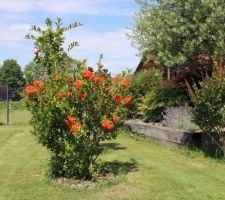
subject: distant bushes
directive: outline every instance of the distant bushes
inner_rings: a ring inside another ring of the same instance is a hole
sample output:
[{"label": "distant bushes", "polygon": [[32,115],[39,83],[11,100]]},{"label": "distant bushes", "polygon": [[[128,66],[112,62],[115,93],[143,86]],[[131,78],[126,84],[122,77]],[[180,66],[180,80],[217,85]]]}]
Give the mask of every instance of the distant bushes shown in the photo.
[{"label": "distant bushes", "polygon": [[153,90],[162,86],[163,82],[163,78],[162,73],[159,69],[153,69],[155,68],[148,70],[136,74],[132,77],[131,78],[131,84],[129,88],[129,91],[133,97],[133,101],[129,106],[129,111],[128,115],[130,118],[134,118],[141,117],[138,110],[139,105],[142,101],[143,96],[145,96],[148,92]]},{"label": "distant bushes", "polygon": [[132,118],[141,118],[148,122],[149,121],[155,122],[159,122],[163,119],[162,112],[169,107],[181,106],[185,104],[187,98],[185,85],[181,84],[174,86],[169,87],[164,85],[163,79],[163,75],[161,70],[152,68],[152,69],[147,70],[136,74],[132,77],[130,89],[131,94],[134,98],[133,103],[129,107],[129,116]]}]

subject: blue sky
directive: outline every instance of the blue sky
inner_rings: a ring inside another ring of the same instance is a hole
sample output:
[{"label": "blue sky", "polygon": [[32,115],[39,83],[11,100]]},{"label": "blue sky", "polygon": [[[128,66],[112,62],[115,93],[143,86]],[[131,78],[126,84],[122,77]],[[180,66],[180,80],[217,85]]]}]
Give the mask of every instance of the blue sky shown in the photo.
[{"label": "blue sky", "polygon": [[75,21],[82,23],[84,25],[70,32],[66,36],[66,43],[73,41],[77,41],[81,45],[71,52],[71,55],[80,59],[87,59],[90,66],[94,66],[98,60],[100,53],[104,54],[103,64],[114,74],[115,74],[127,69],[134,69],[138,66],[139,58],[136,56],[137,52],[130,44],[130,42],[125,34],[128,31],[127,28],[132,22],[132,15],[138,10],[138,6],[134,0],[51,0],[0,0],[0,63],[2,63],[5,59],[12,58],[17,60],[19,64],[23,67],[31,61],[32,61],[34,49],[32,41],[26,40],[23,38],[29,31],[30,25],[33,24],[43,27],[45,18],[49,17],[53,19],[57,17],[61,17],[65,25]]}]

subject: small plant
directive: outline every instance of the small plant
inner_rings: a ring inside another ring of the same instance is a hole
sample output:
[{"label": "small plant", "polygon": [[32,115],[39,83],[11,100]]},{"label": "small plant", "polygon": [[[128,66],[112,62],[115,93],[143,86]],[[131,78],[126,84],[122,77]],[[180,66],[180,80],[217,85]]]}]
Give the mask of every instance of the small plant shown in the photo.
[{"label": "small plant", "polygon": [[194,124],[191,120],[191,116],[186,110],[184,107],[172,107],[167,109],[166,109],[163,114],[163,119],[162,123],[166,126],[173,128],[180,129],[188,131],[193,131],[198,129],[197,125]]}]

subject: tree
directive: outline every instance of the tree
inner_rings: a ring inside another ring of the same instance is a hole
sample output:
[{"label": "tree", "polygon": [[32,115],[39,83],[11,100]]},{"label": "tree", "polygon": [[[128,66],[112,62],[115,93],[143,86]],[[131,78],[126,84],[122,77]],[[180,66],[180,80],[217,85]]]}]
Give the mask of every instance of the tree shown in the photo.
[{"label": "tree", "polygon": [[20,98],[20,93],[22,90],[25,84],[25,80],[23,76],[23,71],[22,73],[21,68],[18,64],[17,61],[12,59],[9,59],[4,61],[2,66],[0,69],[0,84],[4,85],[8,85],[11,90],[11,99],[14,100],[19,100]]},{"label": "tree", "polygon": [[44,78],[46,74],[45,68],[40,64],[38,64],[33,61],[31,62],[27,65],[25,66],[24,71],[25,78],[27,83],[31,83],[35,80],[36,80],[40,79],[39,80]]},{"label": "tree", "polygon": [[131,40],[133,45],[138,48],[139,54],[142,58],[151,59],[161,66],[173,68],[190,67],[192,70],[199,66],[201,58],[205,58],[205,66],[212,66],[212,64],[216,59],[224,63],[225,47],[225,5],[224,0],[203,0],[199,1],[193,0],[159,0],[155,1],[151,0],[135,0],[141,7],[139,12],[134,15],[134,26],[130,28],[132,31],[129,37]]}]

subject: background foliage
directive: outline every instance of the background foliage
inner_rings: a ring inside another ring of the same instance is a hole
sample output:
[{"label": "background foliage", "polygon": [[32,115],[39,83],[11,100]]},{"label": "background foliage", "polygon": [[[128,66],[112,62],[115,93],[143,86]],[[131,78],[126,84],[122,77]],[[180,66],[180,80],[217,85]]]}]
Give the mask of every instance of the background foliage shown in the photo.
[{"label": "background foliage", "polygon": [[224,39],[225,31],[225,7],[224,0],[203,0],[199,1],[193,0],[160,0],[156,1],[150,0],[136,0],[140,7],[140,11],[134,16],[134,23],[131,28],[132,32],[129,36],[134,46],[138,48],[140,57],[153,60],[162,67],[180,68],[184,66],[187,66],[195,70],[199,67],[199,58],[202,56],[206,58],[205,66],[211,67],[214,60],[220,60],[224,61],[225,49],[225,43]]},{"label": "background foliage", "polygon": [[192,110],[193,117],[193,121],[207,134],[211,137],[211,139],[215,140],[218,146],[219,147],[224,150],[224,156],[225,154],[225,133],[224,129],[225,125],[225,77],[224,71],[215,67],[214,69],[214,73],[212,77],[206,76],[200,84],[200,85],[189,86],[189,94],[195,107]]},{"label": "background foliage", "polygon": [[129,110],[128,112],[128,116],[131,118],[137,118],[141,116],[138,113],[138,107],[142,100],[141,100],[143,96],[145,96],[147,92],[152,90],[155,88],[161,87],[163,83],[163,80],[162,73],[159,69],[155,69],[154,68],[140,72],[137,73],[130,77],[130,84],[131,82],[129,89],[128,89],[130,93],[133,98],[133,102],[129,105],[128,106]]},{"label": "background foliage", "polygon": [[18,64],[17,61],[12,59],[9,59],[4,61],[2,66],[0,68],[0,85],[8,85],[11,90],[11,99],[14,100],[18,100],[21,98],[20,94],[25,84],[25,80],[23,76],[23,71],[22,73],[21,68]]}]

